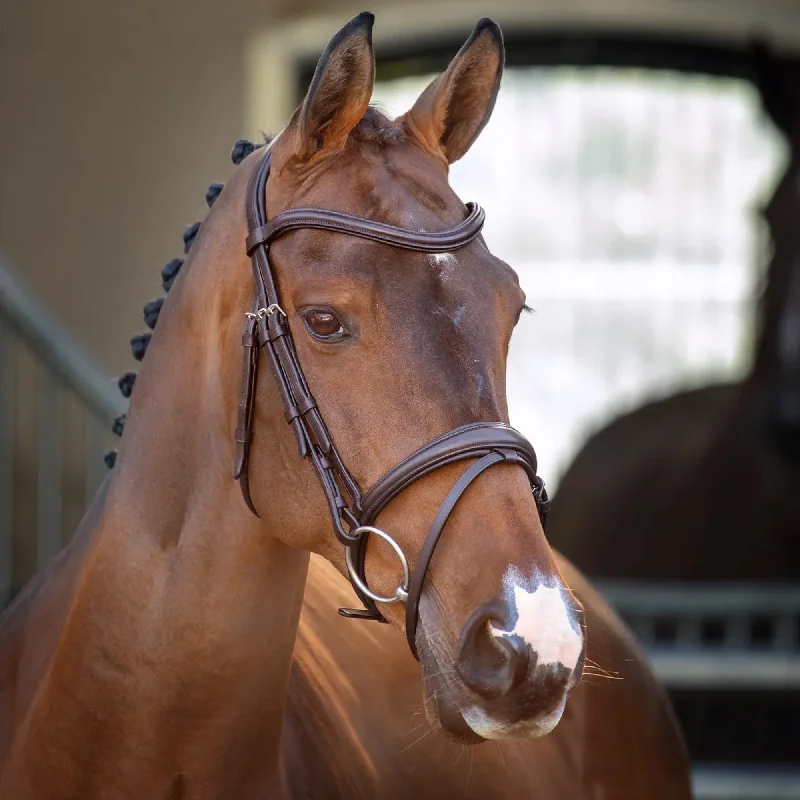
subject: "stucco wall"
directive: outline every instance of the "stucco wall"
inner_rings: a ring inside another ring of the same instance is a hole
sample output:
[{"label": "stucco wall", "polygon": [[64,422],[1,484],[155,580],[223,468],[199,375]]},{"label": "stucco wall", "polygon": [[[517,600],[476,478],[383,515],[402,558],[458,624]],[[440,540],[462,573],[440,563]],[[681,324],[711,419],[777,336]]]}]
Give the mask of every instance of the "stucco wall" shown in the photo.
[{"label": "stucco wall", "polygon": [[143,326],[140,310],[144,302],[160,293],[158,272],[163,263],[182,250],[181,232],[204,211],[204,191],[211,180],[224,180],[230,170],[228,155],[233,141],[244,133],[244,43],[252,30],[262,28],[281,12],[277,5],[250,0],[145,2],[9,0],[0,22],[0,247],[37,293],[105,369],[117,373],[130,366],[127,338]]}]

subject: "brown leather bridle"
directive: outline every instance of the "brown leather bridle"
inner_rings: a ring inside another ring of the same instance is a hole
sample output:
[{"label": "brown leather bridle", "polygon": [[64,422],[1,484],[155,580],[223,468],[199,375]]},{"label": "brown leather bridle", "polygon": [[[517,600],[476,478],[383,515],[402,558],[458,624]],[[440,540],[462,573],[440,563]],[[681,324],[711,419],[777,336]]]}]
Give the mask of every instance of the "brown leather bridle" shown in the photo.
[{"label": "brown leather bridle", "polygon": [[[450,229],[433,233],[413,231],[338,212],[315,208],[290,209],[266,220],[266,186],[270,168],[270,148],[266,148],[247,185],[246,210],[249,233],[245,247],[252,260],[255,283],[255,302],[247,317],[243,338],[244,357],[233,476],[239,481],[246,505],[258,517],[249,491],[248,456],[253,436],[252,425],[259,350],[264,348],[284,407],[285,417],[294,432],[300,456],[312,462],[327,501],[336,537],[345,547],[350,581],[364,609],[339,609],[342,616],[386,622],[375,602],[406,601],[406,635],[411,652],[417,659],[416,634],[420,593],[436,546],[452,510],[467,488],[488,468],[499,463],[517,464],[526,470],[543,528],[546,524],[549,502],[542,479],[537,476],[537,458],[532,444],[515,429],[501,422],[475,422],[453,429],[415,451],[376,482],[366,493],[362,493],[335,447],[300,366],[284,311],[281,307],[269,258],[269,244],[280,236],[302,228],[321,229],[380,242],[393,247],[429,253],[448,252],[466,246],[480,235],[485,216],[478,204],[468,203],[466,220]],[[410,579],[406,560],[401,548],[388,534],[372,526],[379,513],[402,491],[421,478],[445,466],[467,459],[474,460],[452,488],[432,523]],[[393,547],[402,563],[406,578],[393,597],[381,597],[368,590],[365,574],[366,545],[370,533],[377,533]]]}]

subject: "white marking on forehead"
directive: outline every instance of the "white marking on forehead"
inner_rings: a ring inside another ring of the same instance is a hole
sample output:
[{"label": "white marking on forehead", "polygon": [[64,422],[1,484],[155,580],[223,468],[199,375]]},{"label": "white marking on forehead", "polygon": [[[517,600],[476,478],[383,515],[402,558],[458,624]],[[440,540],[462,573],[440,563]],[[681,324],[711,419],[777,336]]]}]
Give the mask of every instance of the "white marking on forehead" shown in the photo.
[{"label": "white marking on forehead", "polygon": [[583,648],[583,639],[574,610],[564,601],[565,588],[559,583],[551,587],[539,583],[531,592],[513,582],[507,601],[511,607],[512,617],[516,616],[516,621],[512,630],[504,630],[491,626],[490,631],[496,637],[518,636],[528,644],[538,657],[537,665],[560,664],[572,672],[576,667]]},{"label": "white marking on forehead", "polygon": [[441,277],[446,278],[453,270],[457,265],[457,258],[451,253],[448,252],[444,253],[428,254],[429,263],[438,270]]}]

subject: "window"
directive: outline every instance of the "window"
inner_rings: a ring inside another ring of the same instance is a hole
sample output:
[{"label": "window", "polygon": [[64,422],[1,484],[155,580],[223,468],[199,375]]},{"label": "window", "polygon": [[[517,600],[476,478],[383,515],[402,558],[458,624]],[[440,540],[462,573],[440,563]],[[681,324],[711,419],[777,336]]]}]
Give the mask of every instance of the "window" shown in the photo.
[{"label": "window", "polygon": [[[507,70],[492,120],[467,156],[452,167],[451,182],[462,198],[478,200],[487,210],[485,235],[491,250],[514,266],[536,314],[523,317],[512,341],[508,378],[511,421],[535,443],[543,473],[551,489],[589,434],[625,410],[691,386],[740,377],[748,367],[752,333],[752,308],[766,254],[766,231],[756,212],[767,200],[786,161],[785,145],[761,111],[755,88],[741,80],[632,69],[515,67]],[[406,111],[433,75],[378,80],[373,100],[392,116]]]}]

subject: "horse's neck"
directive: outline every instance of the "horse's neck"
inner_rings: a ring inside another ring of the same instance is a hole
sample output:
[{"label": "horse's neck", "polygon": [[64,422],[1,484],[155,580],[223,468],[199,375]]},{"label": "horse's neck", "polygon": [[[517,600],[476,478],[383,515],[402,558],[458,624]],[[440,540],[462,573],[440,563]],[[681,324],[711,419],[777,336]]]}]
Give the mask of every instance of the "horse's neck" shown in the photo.
[{"label": "horse's neck", "polygon": [[0,773],[0,797],[79,798],[129,797],[118,788],[130,786],[136,797],[194,796],[202,785],[203,797],[249,797],[277,774],[278,746],[287,681],[307,567],[307,554],[283,546],[246,508],[230,473],[230,453],[223,447],[235,407],[223,409],[227,397],[213,391],[215,379],[212,342],[171,333],[171,319],[158,346],[149,352],[135,391],[120,458],[106,494],[88,516],[76,546],[7,619],[0,637],[15,641],[5,672],[21,678],[0,685],[0,718],[7,709],[12,735]]},{"label": "horse's neck", "polygon": [[[800,290],[800,269],[797,258],[798,240],[796,233],[796,211],[798,203],[798,180],[800,176],[800,158],[796,148],[765,212],[765,218],[769,225],[774,247],[767,273],[767,281],[758,311],[755,357],[751,377],[753,383],[768,387],[788,381],[796,381],[800,375]],[[785,131],[795,142],[798,135],[796,119],[791,132]]]}]

